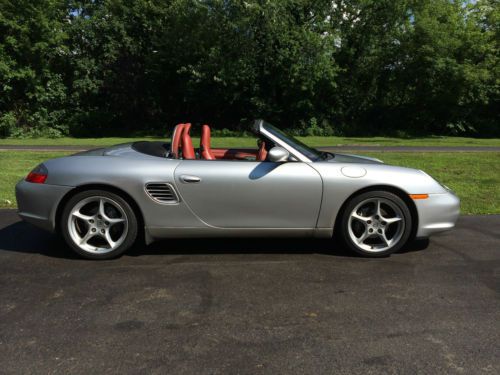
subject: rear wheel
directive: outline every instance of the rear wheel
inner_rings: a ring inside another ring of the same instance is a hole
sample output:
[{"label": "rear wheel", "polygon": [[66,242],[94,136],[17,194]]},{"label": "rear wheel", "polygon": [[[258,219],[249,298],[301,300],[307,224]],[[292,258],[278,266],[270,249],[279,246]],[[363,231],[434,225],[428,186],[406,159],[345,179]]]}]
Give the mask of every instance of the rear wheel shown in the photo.
[{"label": "rear wheel", "polygon": [[348,202],[341,220],[341,234],[343,241],[350,249],[359,254],[370,257],[380,257],[389,255],[399,250],[409,239],[412,228],[411,214],[405,202],[398,196],[392,193],[384,191],[371,191],[356,196]]},{"label": "rear wheel", "polygon": [[90,190],[78,193],[68,201],[63,211],[61,222],[61,230],[66,243],[78,254],[89,259],[109,259],[121,255],[133,245],[137,237],[138,227],[137,219],[130,205],[119,195],[103,190]]}]

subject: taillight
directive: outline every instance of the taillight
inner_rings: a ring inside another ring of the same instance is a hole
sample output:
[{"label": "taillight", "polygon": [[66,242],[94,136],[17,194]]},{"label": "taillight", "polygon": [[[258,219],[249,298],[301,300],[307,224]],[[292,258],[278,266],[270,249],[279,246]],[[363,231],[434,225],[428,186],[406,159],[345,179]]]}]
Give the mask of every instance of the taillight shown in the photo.
[{"label": "taillight", "polygon": [[35,183],[43,184],[46,180],[48,176],[48,171],[46,167],[42,164],[40,164],[34,169],[29,173],[25,180],[28,182]]}]

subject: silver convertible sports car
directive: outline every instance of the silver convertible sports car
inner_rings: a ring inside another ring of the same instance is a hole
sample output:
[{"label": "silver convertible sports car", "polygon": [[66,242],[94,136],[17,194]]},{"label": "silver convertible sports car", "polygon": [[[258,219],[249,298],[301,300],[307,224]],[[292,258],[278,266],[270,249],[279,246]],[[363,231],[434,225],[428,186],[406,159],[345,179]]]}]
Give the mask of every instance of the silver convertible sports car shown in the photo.
[{"label": "silver convertible sports car", "polygon": [[256,149],[212,148],[210,142],[210,128],[203,124],[199,148],[193,147],[190,135],[191,124],[180,124],[175,127],[170,143],[158,142],[138,142],[89,151],[47,161],[39,165],[15,187],[20,216],[25,220],[47,230],[60,232],[69,246],[84,258],[105,259],[119,256],[140,239],[148,243],[158,239],[178,237],[307,237],[340,238],[348,248],[362,255],[376,257],[392,254],[414,238],[425,238],[432,234],[453,228],[459,214],[459,200],[455,194],[423,171],[387,165],[374,158],[322,152],[309,147],[262,120],[257,120],[252,129],[257,141]]}]

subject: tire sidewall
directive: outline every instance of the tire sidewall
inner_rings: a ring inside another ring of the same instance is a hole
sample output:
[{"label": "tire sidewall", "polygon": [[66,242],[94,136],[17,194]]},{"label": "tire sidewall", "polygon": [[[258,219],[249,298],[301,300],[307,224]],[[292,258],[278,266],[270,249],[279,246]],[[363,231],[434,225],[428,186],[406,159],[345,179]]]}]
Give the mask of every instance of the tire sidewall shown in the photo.
[{"label": "tire sidewall", "polygon": [[[61,233],[67,245],[75,252],[84,258],[97,260],[100,259],[110,259],[115,258],[121,255],[131,247],[133,246],[137,238],[138,232],[138,224],[136,215],[128,202],[119,195],[105,190],[86,190],[78,193],[71,197],[65,205],[61,216],[61,220],[59,224]],[[109,198],[121,206],[127,217],[128,223],[128,231],[125,239],[122,244],[113,251],[103,254],[94,254],[82,249],[74,242],[69,233],[68,228],[68,223],[69,217],[74,206],[83,199],[90,197],[97,197],[97,196]]]},{"label": "tire sidewall", "polygon": [[[340,229],[342,242],[351,250],[360,255],[367,257],[385,257],[400,250],[409,240],[413,226],[411,213],[406,203],[397,195],[393,193],[385,191],[368,191],[352,198],[346,205],[341,218]],[[396,245],[386,250],[378,252],[369,252],[358,247],[352,240],[349,235],[348,229],[350,214],[359,203],[370,198],[383,198],[391,201],[399,207],[404,217],[404,223],[405,227],[401,238]]]}]

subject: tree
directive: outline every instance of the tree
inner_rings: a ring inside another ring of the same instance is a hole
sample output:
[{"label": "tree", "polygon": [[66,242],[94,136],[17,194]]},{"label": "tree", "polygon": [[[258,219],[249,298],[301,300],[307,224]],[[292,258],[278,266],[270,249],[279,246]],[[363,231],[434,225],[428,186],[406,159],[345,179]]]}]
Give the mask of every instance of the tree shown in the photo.
[{"label": "tree", "polygon": [[240,129],[255,117],[261,117],[300,134],[462,134],[499,135],[499,7],[498,0],[309,0],[165,0],[42,0],[37,2],[0,0],[0,135],[94,135],[162,132],[178,121],[207,122],[216,128]]},{"label": "tree", "polygon": [[23,0],[0,0],[0,135],[18,134],[24,130],[34,130],[46,128],[51,129],[51,134],[56,136],[66,132],[65,111],[67,92],[64,80],[66,69],[65,61],[68,53],[64,23],[66,22],[67,10],[64,3],[54,0],[43,0],[35,2]]}]

